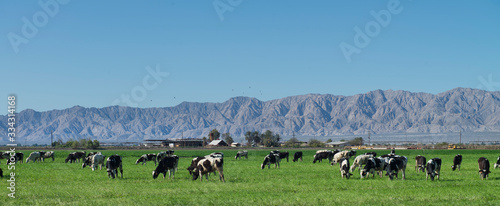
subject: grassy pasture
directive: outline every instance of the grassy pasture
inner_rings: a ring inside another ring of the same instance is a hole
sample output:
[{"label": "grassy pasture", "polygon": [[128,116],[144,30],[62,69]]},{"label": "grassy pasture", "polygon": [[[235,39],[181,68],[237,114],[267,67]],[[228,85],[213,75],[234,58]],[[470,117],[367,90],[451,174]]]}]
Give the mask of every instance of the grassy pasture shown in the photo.
[{"label": "grassy pasture", "polygon": [[[408,156],[407,179],[390,181],[387,177],[361,180],[358,169],[350,179],[341,179],[338,165],[331,166],[326,162],[312,164],[313,156],[316,150],[304,150],[304,162],[281,162],[281,169],[260,169],[263,158],[271,150],[249,150],[249,159],[234,160],[237,150],[225,150],[224,169],[226,183],[219,182],[218,177],[210,176],[208,181],[192,181],[186,169],[194,156],[202,156],[217,150],[176,150],[175,154],[180,156],[179,169],[174,180],[160,178],[153,180],[151,174],[155,167],[150,161],[144,166],[134,164],[139,156],[145,153],[155,153],[159,151],[136,151],[132,150],[102,151],[103,155],[120,154],[124,159],[124,179],[108,179],[105,168],[92,172],[89,168],[82,169],[80,164],[63,163],[69,151],[56,151],[56,161],[48,160],[42,163],[16,164],[16,199],[7,198],[7,176],[0,182],[1,192],[0,205],[108,205],[112,204],[123,205],[500,205],[500,170],[493,170],[488,180],[481,181],[478,172],[477,158],[484,156],[489,159],[492,166],[500,154],[499,150],[400,150],[395,153]],[[443,160],[440,181],[425,181],[425,173],[417,173],[414,169],[416,155],[424,155],[427,159],[439,157]],[[452,159],[458,152],[464,156],[461,171],[451,171]],[[4,176],[8,171],[4,160],[0,168],[4,169]],[[387,154],[388,150],[378,150],[378,155]],[[32,151],[23,151],[26,157]],[[292,156],[296,150],[288,150]],[[367,152],[360,150],[358,154]]]}]

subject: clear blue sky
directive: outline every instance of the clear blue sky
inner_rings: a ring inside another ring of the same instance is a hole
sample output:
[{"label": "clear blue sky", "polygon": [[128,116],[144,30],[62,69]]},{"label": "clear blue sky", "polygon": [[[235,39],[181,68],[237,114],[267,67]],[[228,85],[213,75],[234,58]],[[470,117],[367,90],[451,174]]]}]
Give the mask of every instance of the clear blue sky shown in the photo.
[{"label": "clear blue sky", "polygon": [[[416,1],[401,0],[398,5],[391,1],[346,1],[242,0],[240,4],[231,5],[227,0],[184,1],[178,0],[159,1],[70,1],[66,4],[50,5],[47,13],[37,1],[0,1],[0,67],[3,80],[0,92],[5,100],[0,106],[5,107],[8,94],[17,94],[18,111],[29,108],[41,111],[67,108],[76,105],[99,108],[114,105],[121,96],[135,94],[130,100],[139,107],[161,107],[174,106],[184,101],[205,102],[222,102],[234,96],[248,96],[266,100],[311,93],[351,95],[379,89],[406,90],[417,92],[438,93],[458,87],[482,88],[488,90],[500,90],[500,3],[496,1]],[[390,21],[384,26],[372,27],[370,42],[351,55],[348,63],[340,46],[342,42],[355,46],[356,26],[366,33],[364,25],[372,25],[376,19],[370,12],[383,13],[382,9],[390,13]],[[161,72],[168,72],[168,76],[156,76],[160,82],[147,71],[147,65],[154,71],[158,64]],[[220,18],[214,2],[222,9],[233,9],[222,13]],[[491,85],[483,85],[480,79],[488,81],[491,77]],[[35,27],[37,32],[32,32],[31,27]],[[121,100],[120,105],[128,105]]]}]

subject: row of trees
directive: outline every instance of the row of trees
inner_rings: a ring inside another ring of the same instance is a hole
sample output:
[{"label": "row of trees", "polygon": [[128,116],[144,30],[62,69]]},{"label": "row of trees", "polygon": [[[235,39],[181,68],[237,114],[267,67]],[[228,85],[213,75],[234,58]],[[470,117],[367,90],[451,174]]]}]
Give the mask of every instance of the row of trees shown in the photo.
[{"label": "row of trees", "polygon": [[58,141],[52,142],[51,146],[53,147],[60,148],[71,148],[75,149],[80,148],[91,149],[95,149],[100,147],[100,144],[98,140],[89,140],[85,139],[75,140],[70,140],[66,142],[63,142],[60,138]]},{"label": "row of trees", "polygon": [[247,131],[245,134],[245,140],[247,140],[249,146],[250,145],[263,145],[266,147],[276,147],[280,146],[279,142],[281,138],[279,134],[274,134],[272,131],[268,130],[263,133],[256,131],[250,132],[252,131]]}]

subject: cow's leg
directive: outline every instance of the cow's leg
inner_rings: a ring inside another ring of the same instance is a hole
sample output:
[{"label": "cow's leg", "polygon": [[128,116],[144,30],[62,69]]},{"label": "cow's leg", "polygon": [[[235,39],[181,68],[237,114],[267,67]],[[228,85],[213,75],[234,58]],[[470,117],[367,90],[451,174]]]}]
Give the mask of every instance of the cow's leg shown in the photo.
[{"label": "cow's leg", "polygon": [[123,180],[123,173],[122,164],[120,163],[119,169],[120,168],[121,177]]}]

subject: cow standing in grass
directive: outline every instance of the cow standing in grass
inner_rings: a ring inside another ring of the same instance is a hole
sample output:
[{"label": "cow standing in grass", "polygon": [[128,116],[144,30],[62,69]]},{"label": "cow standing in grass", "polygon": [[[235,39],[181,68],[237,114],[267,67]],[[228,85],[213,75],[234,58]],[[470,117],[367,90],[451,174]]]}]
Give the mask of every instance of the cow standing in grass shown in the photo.
[{"label": "cow standing in grass", "polygon": [[300,158],[300,161],[303,161],[302,157],[303,153],[300,151],[294,153],[294,157],[293,162],[295,162],[299,160]]},{"label": "cow standing in grass", "polygon": [[404,156],[400,156],[398,157],[393,157],[389,159],[386,169],[387,174],[385,175],[389,176],[390,180],[393,180],[394,176],[397,178],[398,178],[398,172],[401,171],[402,173],[402,179],[405,180],[405,172],[407,164],[408,159]]},{"label": "cow standing in grass", "polygon": [[223,159],[221,158],[209,158],[203,159],[198,162],[197,166],[193,172],[193,180],[200,178],[200,181],[204,180],[203,179],[203,175],[205,175],[207,182],[208,180],[208,173],[217,171],[219,173],[220,181],[225,182],[223,171]]},{"label": "cow standing in grass", "polygon": [[280,166],[280,162],[281,160],[278,154],[275,154],[271,153],[265,157],[263,163],[261,165],[261,169],[264,169],[266,165],[267,165],[270,170],[270,164],[275,164],[275,168],[279,168]]},{"label": "cow standing in grass", "polygon": [[439,158],[433,158],[427,162],[426,168],[427,172],[426,179],[427,180],[430,175],[432,181],[434,181],[435,176],[439,180],[441,164],[441,159]]},{"label": "cow standing in grass", "polygon": [[165,179],[167,171],[168,171],[169,175],[169,178],[174,178],[178,160],[178,157],[174,155],[175,156],[168,156],[164,158],[159,162],[157,167],[156,168],[152,173],[153,179],[155,179],[157,178],[159,174],[163,174],[163,178]]},{"label": "cow standing in grass", "polygon": [[365,166],[360,172],[361,179],[368,176],[371,172],[373,179],[376,171],[377,172],[378,172],[380,177],[382,177],[383,172],[384,171],[387,165],[384,158],[380,158],[373,157],[369,158]]},{"label": "cow standing in grass", "polygon": [[457,154],[454,158],[453,161],[453,165],[451,167],[453,172],[454,171],[458,168],[459,171],[460,169],[460,168],[462,160],[462,156],[461,154]]},{"label": "cow standing in grass", "polygon": [[361,167],[367,163],[370,157],[371,158],[375,156],[369,155],[360,155],[358,156],[357,156],[353,162],[353,163],[350,169],[351,172],[354,172],[357,167],[361,170]]},{"label": "cow standing in grass", "polygon": [[32,152],[26,160],[26,163],[30,163],[28,162],[31,161],[36,162],[37,159],[40,163],[41,159],[41,155],[40,152]]},{"label": "cow standing in grass", "polygon": [[484,157],[480,157],[478,160],[479,168],[479,173],[481,177],[482,180],[486,179],[484,178],[488,179],[488,175],[490,172],[490,164],[488,159]]},{"label": "cow standing in grass", "polygon": [[235,159],[239,159],[237,158],[241,159],[241,157],[246,157],[244,158],[248,159],[248,151],[244,150],[245,151],[238,151],[235,157]]},{"label": "cow standing in grass", "polygon": [[318,150],[314,156],[313,163],[316,163],[316,161],[322,162],[323,159],[328,159],[330,163],[331,161],[332,163],[332,159],[333,159],[335,154],[339,152],[339,150],[332,151],[330,150]]},{"label": "cow standing in grass", "polygon": [[44,159],[48,158],[52,158],[53,162],[55,160],[55,156],[54,151],[50,151],[48,152],[44,152],[44,154],[42,156],[42,161],[44,161]]},{"label": "cow standing in grass", "polygon": [[92,170],[94,172],[99,164],[99,169],[102,170],[102,167],[105,163],[105,156],[100,153],[100,152],[98,153],[85,158],[87,159],[85,161],[82,165],[82,168],[84,168],[87,166],[91,166]]},{"label": "cow standing in grass", "polygon": [[[14,161],[17,165],[18,161],[19,163],[23,163],[24,155],[22,152],[17,152],[19,153],[15,153],[15,155],[13,157],[9,155],[9,158],[7,158],[7,165]],[[10,154],[9,152],[8,154]]]},{"label": "cow standing in grass", "polygon": [[418,155],[417,157],[416,155],[415,161],[416,159],[416,164],[415,169],[416,171],[420,171],[425,172],[426,162],[426,158],[424,156]]},{"label": "cow standing in grass", "polygon": [[356,155],[356,151],[354,150],[350,150],[352,151],[342,151],[337,153],[333,156],[333,160],[331,164],[331,165],[335,165],[338,162],[343,158],[351,159],[349,158],[355,155]]},{"label": "cow standing in grass", "polygon": [[348,179],[349,179],[352,174],[350,173],[349,172],[349,159],[347,158],[343,158],[339,160],[340,170],[341,177],[344,178],[344,177]]},{"label": "cow standing in grass", "polygon": [[157,163],[157,155],[155,154],[143,154],[136,162],[135,164],[137,165],[138,163],[142,162],[142,166],[143,165],[148,161],[153,161],[156,167]]},{"label": "cow standing in grass", "polygon": [[118,169],[119,169],[121,174],[121,178],[123,178],[122,160],[121,156],[117,155],[112,155],[107,159],[106,164],[106,166],[108,175],[108,179],[110,177],[114,179],[116,175],[117,177],[118,175]]}]

